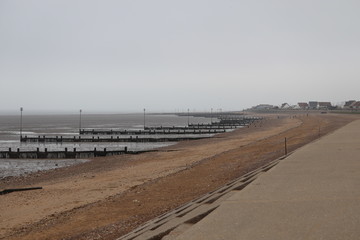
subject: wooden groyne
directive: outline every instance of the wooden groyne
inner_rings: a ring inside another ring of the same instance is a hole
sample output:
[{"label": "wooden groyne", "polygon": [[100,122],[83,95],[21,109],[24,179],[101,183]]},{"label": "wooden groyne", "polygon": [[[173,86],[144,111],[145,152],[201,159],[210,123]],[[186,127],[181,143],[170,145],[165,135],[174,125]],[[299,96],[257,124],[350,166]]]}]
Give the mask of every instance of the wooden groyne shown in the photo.
[{"label": "wooden groyne", "polygon": [[170,129],[156,129],[134,130],[111,130],[113,129],[108,130],[86,129],[82,129],[79,131],[80,135],[171,135],[169,134],[174,135],[192,134],[196,135],[207,134],[213,134],[222,133],[226,132],[226,129],[206,129],[208,130],[200,129],[179,129],[173,128],[175,129],[168,128]]},{"label": "wooden groyne", "polygon": [[124,149],[118,150],[110,150],[110,151],[105,148],[102,150],[97,150],[95,147],[94,150],[88,151],[78,151],[75,147],[71,152],[66,148],[62,151],[47,151],[47,148],[44,149],[44,151],[40,151],[38,147],[36,151],[22,151],[18,148],[15,152],[10,147],[8,151],[0,151],[0,158],[11,159],[52,159],[54,158],[65,159],[88,158],[99,157],[127,154],[137,154],[145,152],[155,151],[156,150],[138,151],[128,151],[126,146]]},{"label": "wooden groyne", "polygon": [[182,130],[183,131],[187,131],[192,132],[195,130],[202,130],[208,133],[207,131],[210,130],[220,130],[235,129],[239,126],[231,125],[219,125],[209,124],[205,125],[195,124],[189,124],[189,126],[174,126],[166,127],[162,126],[158,127],[145,127],[145,130],[168,130],[173,131],[180,130],[180,134]]},{"label": "wooden groyne", "polygon": [[190,124],[187,126],[153,126],[145,127],[144,130],[121,130],[107,129],[109,130],[101,129],[80,129],[79,134],[82,135],[165,135],[170,134],[174,135],[193,134],[214,134],[223,133],[227,130],[231,130],[240,127],[249,125],[261,119],[256,117],[243,117],[239,118],[233,117],[227,117],[225,118],[221,118],[218,122],[198,124]]},{"label": "wooden groyne", "polygon": [[71,137],[57,136],[53,137],[45,136],[32,137],[24,136],[21,138],[21,142],[27,142],[50,143],[57,143],[72,142],[70,143],[79,142],[175,142],[189,140],[195,140],[207,138],[210,138],[210,136],[188,137],[165,138],[148,138],[136,136],[136,137],[131,136],[125,138],[117,136],[105,137],[94,136],[90,137],[76,136]]}]

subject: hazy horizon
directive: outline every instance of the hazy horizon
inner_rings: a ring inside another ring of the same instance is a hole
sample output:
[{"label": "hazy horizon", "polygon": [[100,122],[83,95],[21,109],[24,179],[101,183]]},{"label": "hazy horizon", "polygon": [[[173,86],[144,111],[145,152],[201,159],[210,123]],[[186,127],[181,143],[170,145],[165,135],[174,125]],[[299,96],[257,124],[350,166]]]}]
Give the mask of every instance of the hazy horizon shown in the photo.
[{"label": "hazy horizon", "polygon": [[28,112],[77,112],[82,109],[86,112],[142,112],[143,107],[152,112],[168,112],[183,111],[189,108],[193,111],[207,111],[211,109],[240,110],[260,104],[280,105],[285,102],[292,104],[311,101],[329,101],[335,104],[349,100],[359,100],[360,76],[358,69],[360,57],[359,1],[319,0],[290,1],[282,0],[238,1],[228,0],[221,1],[209,0],[182,1],[106,0],[102,1],[86,0],[1,0],[0,8],[0,81],[2,92],[0,96],[0,112],[18,112],[21,106]]}]

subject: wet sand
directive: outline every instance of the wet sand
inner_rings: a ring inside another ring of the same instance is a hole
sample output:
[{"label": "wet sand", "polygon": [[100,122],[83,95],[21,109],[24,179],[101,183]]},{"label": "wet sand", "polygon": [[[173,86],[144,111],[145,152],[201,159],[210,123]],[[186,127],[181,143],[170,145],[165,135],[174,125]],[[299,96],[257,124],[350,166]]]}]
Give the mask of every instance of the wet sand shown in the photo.
[{"label": "wet sand", "polygon": [[0,179],[12,176],[20,176],[26,174],[42,171],[65,167],[86,162],[90,160],[82,159],[0,159]]},{"label": "wet sand", "polygon": [[0,183],[0,189],[18,187],[41,186],[43,190],[13,193],[0,196],[0,238],[7,239],[113,239],[122,235],[144,222],[216,188],[245,173],[284,154],[284,138],[287,138],[289,152],[319,137],[340,127],[359,117],[354,115],[315,114],[307,116],[284,115],[279,119],[274,115],[269,115],[268,119],[250,127],[219,135],[214,138],[192,141],[187,141],[160,149],[163,151],[136,155],[128,155],[99,158],[79,165],[38,173],[24,177],[3,179]]}]

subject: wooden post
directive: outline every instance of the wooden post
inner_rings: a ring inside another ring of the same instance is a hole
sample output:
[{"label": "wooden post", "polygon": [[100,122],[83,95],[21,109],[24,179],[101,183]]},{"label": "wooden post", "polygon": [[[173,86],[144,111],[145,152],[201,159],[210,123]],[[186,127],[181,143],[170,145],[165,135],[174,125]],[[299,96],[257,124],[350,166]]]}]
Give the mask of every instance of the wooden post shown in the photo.
[{"label": "wooden post", "polygon": [[284,145],[285,149],[285,155],[287,155],[287,138],[285,138],[285,147]]},{"label": "wooden post", "polygon": [[146,109],[145,108],[143,109],[144,113],[144,131],[146,128]]},{"label": "wooden post", "polygon": [[82,116],[82,109],[79,110],[80,115],[79,122],[79,134],[81,134],[81,130]]}]

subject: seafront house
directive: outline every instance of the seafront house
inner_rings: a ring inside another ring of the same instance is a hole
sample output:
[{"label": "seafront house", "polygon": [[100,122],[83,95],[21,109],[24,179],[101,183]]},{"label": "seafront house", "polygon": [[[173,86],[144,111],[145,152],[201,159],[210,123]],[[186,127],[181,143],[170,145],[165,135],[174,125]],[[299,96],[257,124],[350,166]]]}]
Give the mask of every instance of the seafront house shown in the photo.
[{"label": "seafront house", "polygon": [[318,109],[319,105],[317,101],[309,101],[309,109]]},{"label": "seafront house", "polygon": [[331,102],[318,102],[318,108],[321,109],[327,110],[332,109],[333,106],[332,106]]},{"label": "seafront house", "polygon": [[305,110],[309,108],[309,104],[305,102],[299,102],[298,105],[300,109],[304,109]]},{"label": "seafront house", "polygon": [[280,108],[283,109],[291,109],[292,107],[287,103],[283,103]]},{"label": "seafront house", "polygon": [[252,107],[252,109],[257,110],[264,110],[273,109],[274,107],[273,105],[267,104],[259,104],[259,105]]},{"label": "seafront house", "polygon": [[344,107],[342,108],[347,109],[351,109],[353,104],[354,104],[358,101],[354,100],[348,100],[350,101],[346,101]]},{"label": "seafront house", "polygon": [[355,101],[357,102],[353,102],[350,106],[351,109],[360,109],[360,101]]}]

